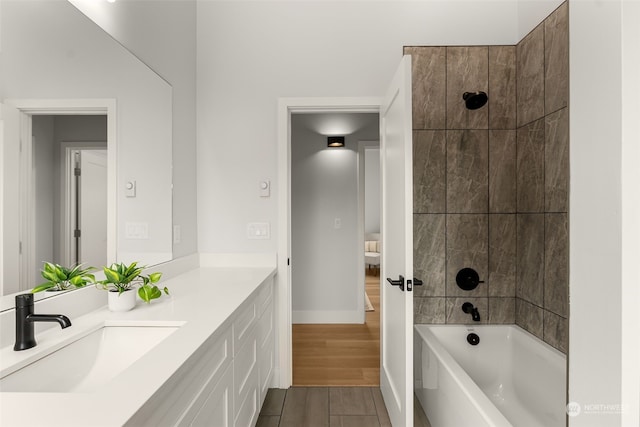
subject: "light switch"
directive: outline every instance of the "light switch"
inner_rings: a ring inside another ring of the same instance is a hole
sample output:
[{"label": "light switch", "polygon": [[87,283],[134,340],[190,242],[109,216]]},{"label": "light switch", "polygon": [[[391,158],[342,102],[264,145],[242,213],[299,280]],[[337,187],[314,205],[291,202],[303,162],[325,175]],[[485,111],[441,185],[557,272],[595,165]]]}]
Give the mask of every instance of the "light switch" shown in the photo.
[{"label": "light switch", "polygon": [[128,239],[143,240],[148,239],[148,223],[138,222],[127,222],[125,225],[125,238]]},{"label": "light switch", "polygon": [[336,229],[340,229],[341,227],[341,218],[337,218],[337,216],[334,220],[334,228]]},{"label": "light switch", "polygon": [[136,197],[136,182],[135,180],[131,180],[126,182],[125,187],[125,193],[126,197]]},{"label": "light switch", "polygon": [[265,179],[266,180],[261,180],[259,183],[260,197],[270,197],[270,181]]}]

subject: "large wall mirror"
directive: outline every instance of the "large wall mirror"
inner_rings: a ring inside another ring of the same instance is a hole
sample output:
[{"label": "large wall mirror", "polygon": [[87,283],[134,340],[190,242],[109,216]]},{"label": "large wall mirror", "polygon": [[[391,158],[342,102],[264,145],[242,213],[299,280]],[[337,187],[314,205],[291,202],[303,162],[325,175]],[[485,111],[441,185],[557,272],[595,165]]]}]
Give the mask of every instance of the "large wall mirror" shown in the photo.
[{"label": "large wall mirror", "polygon": [[43,281],[38,274],[44,260],[71,265],[79,262],[98,267],[117,261],[138,261],[148,266],[172,260],[172,87],[68,1],[2,1],[0,15],[0,38],[3,69],[0,84],[2,114],[0,118],[1,183],[0,260],[0,310],[13,307],[12,293],[27,291]]}]

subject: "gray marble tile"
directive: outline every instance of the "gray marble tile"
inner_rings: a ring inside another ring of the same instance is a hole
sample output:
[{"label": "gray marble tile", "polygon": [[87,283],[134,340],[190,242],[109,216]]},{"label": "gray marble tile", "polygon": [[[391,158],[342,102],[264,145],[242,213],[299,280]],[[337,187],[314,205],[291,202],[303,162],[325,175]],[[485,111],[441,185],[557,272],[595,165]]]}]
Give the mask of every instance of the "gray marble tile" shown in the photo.
[{"label": "gray marble tile", "polygon": [[545,143],[544,128],[545,122],[543,118],[518,129],[517,136],[517,212],[544,212],[544,155]]},{"label": "gray marble tile", "polygon": [[568,206],[569,154],[569,126],[568,109],[564,108],[545,117],[545,170],[544,174],[545,188],[545,212],[568,212]]},{"label": "gray marble tile", "polygon": [[489,211],[493,213],[507,213],[516,212],[516,130],[489,130],[489,176],[488,180],[489,190]]},{"label": "gray marble tile", "polygon": [[556,9],[544,22],[545,68],[545,113],[548,114],[568,105],[569,89],[569,78],[568,74],[569,66],[568,10],[568,2],[564,2],[561,6]]},{"label": "gray marble tile", "polygon": [[413,241],[414,249],[413,253],[414,267],[414,276],[422,280],[424,285],[414,287],[414,295],[419,296],[445,296],[445,273],[446,251],[445,240],[446,234],[445,230],[446,216],[443,214],[416,214],[413,216],[414,226],[414,237]]},{"label": "gray marble tile", "polygon": [[446,135],[445,130],[429,131],[413,131],[413,189],[414,213],[444,213],[446,200]]},{"label": "gray marble tile", "polygon": [[298,427],[302,426],[315,427],[325,427],[329,425],[329,394],[327,388],[302,387],[293,387],[288,389],[285,400],[283,413],[280,422],[280,427]]},{"label": "gray marble tile", "polygon": [[418,297],[414,296],[414,324],[444,324],[446,319],[445,314],[445,297]]},{"label": "gray marble tile", "polygon": [[493,324],[515,324],[515,314],[516,298],[489,298],[488,301],[489,306],[488,323]]},{"label": "gray marble tile", "polygon": [[491,214],[489,217],[489,251],[488,296],[515,297],[516,269],[516,214]]},{"label": "gray marble tile", "polygon": [[287,390],[285,389],[277,389],[273,388],[268,390],[265,400],[260,411],[260,415],[269,416],[277,416],[281,415]]},{"label": "gray marble tile", "polygon": [[468,291],[459,288],[456,282],[456,274],[463,268],[472,268],[477,271],[481,281],[487,281],[488,263],[488,214],[448,214],[446,229],[447,239],[446,244],[447,268],[446,281],[446,296],[476,297],[488,295],[487,287],[488,283],[481,283],[474,290]]},{"label": "gray marble tile", "polygon": [[543,309],[527,302],[517,297],[516,302],[516,324],[539,338],[543,340]]},{"label": "gray marble tile", "polygon": [[516,55],[517,85],[516,89],[517,97],[517,125],[518,127],[543,117],[544,113],[544,25],[541,23],[516,46]]},{"label": "gray marble tile", "polygon": [[544,256],[544,214],[517,214],[517,235],[516,239],[517,245],[516,268],[516,296],[522,299],[542,307],[543,300]]},{"label": "gray marble tile", "polygon": [[382,395],[380,388],[372,388],[372,392],[378,418],[381,427],[391,427],[391,423],[389,417]]},{"label": "gray marble tile", "polygon": [[546,213],[545,218],[545,257],[544,280],[544,308],[564,317],[568,317],[568,297],[569,277],[568,272],[569,242],[567,214],[563,213]]},{"label": "gray marble tile", "polygon": [[456,129],[446,132],[447,138],[447,213],[488,213],[488,131],[476,130],[461,131]]},{"label": "gray marble tile", "polygon": [[564,353],[567,354],[568,346],[568,320],[544,309],[543,319],[544,325],[544,341],[555,348]]},{"label": "gray marble tile", "polygon": [[447,72],[446,79],[447,92],[446,111],[447,129],[488,129],[488,104],[476,110],[470,110],[466,108],[465,103],[462,97],[464,92],[470,92],[483,91],[488,93],[488,47],[484,46],[469,47],[465,46],[458,47],[446,47],[446,67]]},{"label": "gray marble tile", "polygon": [[516,129],[516,124],[516,46],[489,46],[489,129]]},{"label": "gray marble tile", "polygon": [[445,129],[446,99],[446,47],[405,47],[404,52],[412,57],[413,129]]},{"label": "gray marble tile", "polygon": [[[483,324],[488,322],[488,298],[458,297],[456,298],[446,298],[446,324]],[[480,321],[474,321],[471,314],[465,313],[462,309],[462,305],[468,301],[478,309],[480,317]]]},{"label": "gray marble tile", "polygon": [[329,390],[329,399],[330,415],[376,415],[376,408],[374,402],[372,393],[370,388],[352,387],[331,387]]}]

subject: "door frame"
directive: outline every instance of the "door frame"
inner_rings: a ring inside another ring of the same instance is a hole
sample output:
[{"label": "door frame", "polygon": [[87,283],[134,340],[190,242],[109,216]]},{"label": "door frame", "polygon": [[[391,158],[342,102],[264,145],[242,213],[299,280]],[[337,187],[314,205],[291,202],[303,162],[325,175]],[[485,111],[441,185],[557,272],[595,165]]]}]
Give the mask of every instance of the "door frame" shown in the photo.
[{"label": "door frame", "polygon": [[292,323],[290,250],[291,246],[291,115],[295,113],[379,113],[382,99],[378,97],[350,97],[344,98],[336,97],[322,98],[278,98],[278,181],[279,185],[278,196],[278,237],[277,284],[276,310],[278,314],[277,323],[277,361],[276,372],[274,376],[274,386],[281,388],[289,388],[292,384]]},{"label": "door frame", "polygon": [[29,283],[33,284],[35,267],[35,225],[33,211],[35,196],[31,171],[32,147],[32,116],[37,115],[107,115],[107,148],[108,152],[107,181],[107,228],[108,232],[107,249],[108,260],[116,260],[116,224],[117,200],[116,181],[117,177],[116,162],[117,157],[116,120],[116,99],[11,99],[5,100],[5,104],[18,110],[19,118],[21,151],[20,160],[20,207],[23,212],[29,212],[25,219],[20,219],[20,241],[26,242],[26,248],[19,257],[20,261],[20,289],[27,290]]}]

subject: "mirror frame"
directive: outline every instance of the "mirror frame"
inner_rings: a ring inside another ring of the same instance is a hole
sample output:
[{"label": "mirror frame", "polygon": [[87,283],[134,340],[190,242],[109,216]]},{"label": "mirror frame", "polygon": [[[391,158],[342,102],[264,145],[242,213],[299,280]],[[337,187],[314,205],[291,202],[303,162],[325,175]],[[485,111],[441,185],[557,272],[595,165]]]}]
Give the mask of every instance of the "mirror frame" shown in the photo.
[{"label": "mirror frame", "polygon": [[[107,265],[116,261],[117,257],[117,166],[116,99],[18,99],[16,100],[5,100],[4,104],[11,108],[17,109],[20,115],[19,130],[22,140],[30,141],[29,135],[31,131],[32,116],[37,115],[107,115],[107,121]],[[20,275],[24,272],[22,265],[32,265],[34,261],[34,236],[27,232],[28,241],[25,245],[27,250],[23,252],[23,257],[26,257],[26,263],[21,262]],[[14,294],[0,295],[0,312],[14,307]],[[34,195],[31,191],[25,205],[19,208],[22,213],[25,207],[32,207]],[[21,165],[20,177],[23,181],[24,166]],[[0,225],[0,237],[3,237],[3,227]],[[44,295],[38,295],[37,300],[44,299]],[[7,123],[3,123],[3,133],[7,127]],[[0,283],[4,284],[4,277],[0,276]],[[30,147],[25,152],[30,153]],[[17,293],[23,293],[26,289]]]}]

